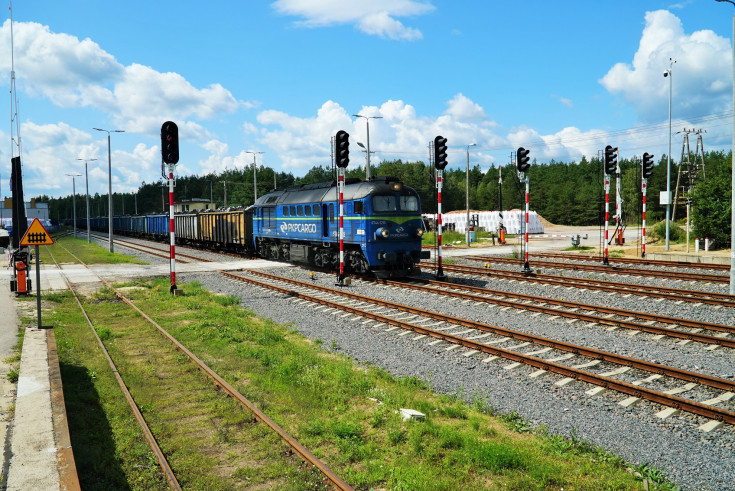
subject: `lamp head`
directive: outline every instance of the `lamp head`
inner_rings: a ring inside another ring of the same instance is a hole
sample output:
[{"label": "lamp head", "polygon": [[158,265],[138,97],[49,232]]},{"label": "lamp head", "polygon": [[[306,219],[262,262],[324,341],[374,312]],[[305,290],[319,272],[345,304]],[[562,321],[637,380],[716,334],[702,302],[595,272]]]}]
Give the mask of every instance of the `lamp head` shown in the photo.
[{"label": "lamp head", "polygon": [[665,70],[663,73],[664,78],[665,77],[668,77],[669,75],[669,70]]}]

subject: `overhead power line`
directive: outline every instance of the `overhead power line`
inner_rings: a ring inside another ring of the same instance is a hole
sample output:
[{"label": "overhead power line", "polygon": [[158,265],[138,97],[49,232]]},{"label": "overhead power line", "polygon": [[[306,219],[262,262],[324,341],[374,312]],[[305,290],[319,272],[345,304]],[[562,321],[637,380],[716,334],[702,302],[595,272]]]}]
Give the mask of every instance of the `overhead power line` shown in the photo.
[{"label": "overhead power line", "polygon": [[[631,146],[624,146],[625,151],[648,149],[651,145],[660,144],[654,141],[657,132],[668,134],[668,121],[659,123],[637,126],[631,128],[608,131],[599,130],[582,134],[578,137],[566,138],[551,142],[543,141],[544,147],[565,146],[572,144],[590,144],[613,140],[620,142],[632,141],[636,142]],[[733,115],[733,110],[711,114],[680,121],[681,124],[698,124],[709,123],[708,128],[714,128],[728,126]],[[389,150],[377,148],[375,152],[391,155],[425,155],[424,151]],[[494,146],[483,146],[479,143],[476,150],[489,152],[504,151],[515,149],[506,144]],[[537,140],[519,143],[522,145],[531,147],[539,142]],[[454,149],[450,145],[450,150],[461,150],[458,146]],[[723,121],[718,124],[711,124],[719,121]]]}]

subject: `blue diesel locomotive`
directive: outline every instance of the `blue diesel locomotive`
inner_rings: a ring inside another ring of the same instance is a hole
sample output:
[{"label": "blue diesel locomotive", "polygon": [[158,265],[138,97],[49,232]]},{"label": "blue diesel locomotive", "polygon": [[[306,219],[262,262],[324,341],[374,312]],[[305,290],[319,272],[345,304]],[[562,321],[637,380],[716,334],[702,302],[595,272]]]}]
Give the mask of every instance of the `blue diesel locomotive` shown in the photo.
[{"label": "blue diesel locomotive", "polygon": [[[274,190],[258,199],[254,205],[245,209],[234,209],[175,214],[176,243],[217,250],[228,250],[269,259],[308,264],[316,267],[337,269],[339,264],[339,200],[336,181],[288,187],[284,190]],[[413,273],[421,259],[429,258],[429,251],[422,251],[421,240],[424,231],[418,193],[393,177],[377,177],[367,181],[347,179],[343,195],[344,250],[346,271],[361,274],[371,272],[380,277],[400,277]],[[143,216],[113,216],[113,233],[168,241],[169,218],[165,213]],[[105,216],[91,219],[91,229],[107,232],[108,221]],[[80,218],[78,226],[85,226]]]},{"label": "blue diesel locomotive", "polygon": [[[405,185],[396,178],[380,176],[367,181],[356,179],[346,180],[343,196],[344,255],[347,270],[359,274],[372,272],[379,277],[404,276],[413,272],[421,259],[428,258],[429,252],[421,250],[421,238],[424,232],[419,197],[415,190]],[[318,267],[335,268],[339,265],[339,199],[336,181],[289,187],[284,190],[275,190],[259,198],[255,203],[253,218],[253,236],[255,251],[261,257],[294,262],[308,263]]]}]

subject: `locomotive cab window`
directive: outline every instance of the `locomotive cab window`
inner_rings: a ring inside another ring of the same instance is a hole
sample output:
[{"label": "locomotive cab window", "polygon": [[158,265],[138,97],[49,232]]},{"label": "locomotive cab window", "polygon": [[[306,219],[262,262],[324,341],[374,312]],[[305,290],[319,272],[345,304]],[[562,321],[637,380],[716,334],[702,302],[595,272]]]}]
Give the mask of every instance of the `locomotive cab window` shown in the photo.
[{"label": "locomotive cab window", "polygon": [[415,212],[419,210],[418,200],[416,196],[399,196],[400,207],[401,211],[411,212]]},{"label": "locomotive cab window", "polygon": [[364,203],[361,201],[356,201],[354,204],[354,213],[357,214],[363,214],[364,212]]},{"label": "locomotive cab window", "polygon": [[372,198],[373,211],[378,212],[389,212],[397,210],[397,206],[396,197],[392,195],[377,195]]},{"label": "locomotive cab window", "polygon": [[335,220],[335,207],[333,203],[330,203],[329,206],[329,220],[330,222],[334,222]]},{"label": "locomotive cab window", "polygon": [[265,228],[271,228],[275,226],[276,217],[275,208],[273,207],[262,207],[262,226]]}]

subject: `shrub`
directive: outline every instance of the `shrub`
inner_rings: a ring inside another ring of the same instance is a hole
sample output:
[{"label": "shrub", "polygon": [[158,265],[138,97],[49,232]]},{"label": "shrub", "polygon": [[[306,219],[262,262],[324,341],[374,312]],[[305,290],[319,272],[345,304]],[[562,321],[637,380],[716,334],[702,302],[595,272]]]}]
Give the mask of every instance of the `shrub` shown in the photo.
[{"label": "shrub", "polygon": [[[669,222],[669,240],[672,242],[682,242],[686,240],[686,232],[678,225],[674,222]],[[653,229],[652,234],[654,237],[660,240],[665,240],[666,234],[666,225],[665,221],[656,224]]]}]

